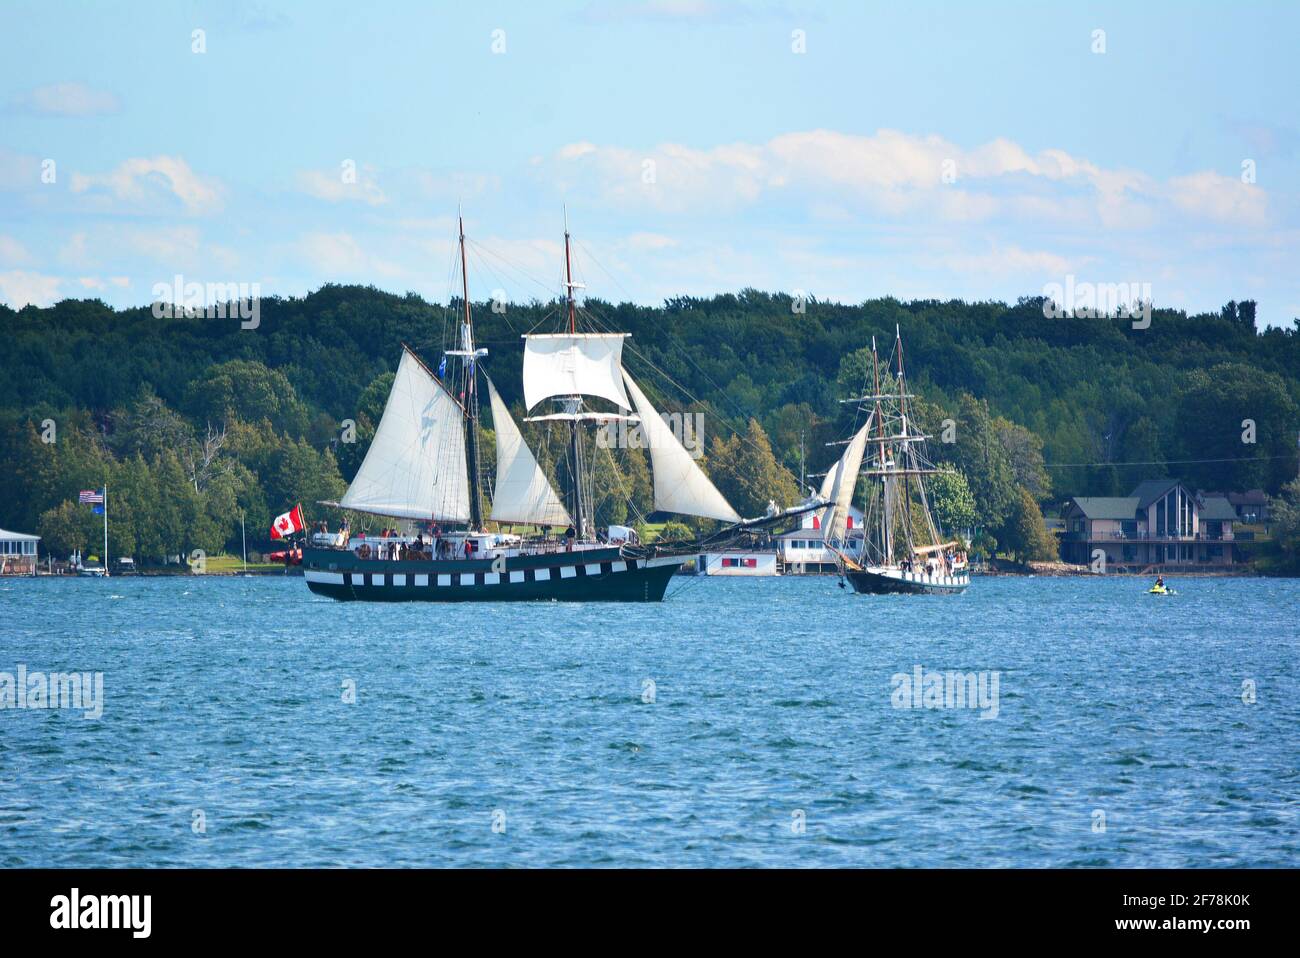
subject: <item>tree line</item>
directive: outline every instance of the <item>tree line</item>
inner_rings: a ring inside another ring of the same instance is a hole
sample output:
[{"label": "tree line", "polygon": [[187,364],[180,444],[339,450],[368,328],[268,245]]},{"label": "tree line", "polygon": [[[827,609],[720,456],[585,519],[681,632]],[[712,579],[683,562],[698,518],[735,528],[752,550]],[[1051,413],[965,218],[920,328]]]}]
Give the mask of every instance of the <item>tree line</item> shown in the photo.
[{"label": "tree line", "polygon": [[[747,290],[740,294],[670,300],[659,308],[588,300],[585,313],[596,327],[629,332],[624,362],[661,410],[702,413],[706,429],[702,463],[725,496],[747,517],[799,499],[797,474],[825,472],[853,427],[853,408],[838,401],[863,390],[873,335],[884,348],[901,328],[916,421],[932,435],[930,454],[955,472],[935,479],[934,505],[945,528],[975,529],[985,546],[1037,558],[1050,549],[1039,510],[1072,495],[1123,495],[1140,479],[1175,476],[1206,490],[1262,488],[1285,499],[1284,485],[1296,476],[1296,438],[1300,425],[1300,328],[1257,330],[1253,303],[1233,303],[1211,315],[1156,309],[1146,330],[1118,317],[1046,318],[1038,297],[1009,304],[878,299],[850,306]],[[4,389],[0,403],[0,526],[41,534],[56,555],[97,542],[98,519],[76,501],[77,491],[109,484],[110,552],[150,561],[202,549],[210,553],[238,547],[240,514],[246,516],[251,541],[264,541],[271,517],[295,503],[337,498],[359,466],[380,415],[402,343],[411,344],[432,366],[453,341],[457,308],[364,287],[328,285],[304,297],[263,299],[257,329],[241,329],[238,319],[155,318],[149,308],[116,310],[97,300],[66,300],[48,308],[0,309]],[[568,487],[561,430],[523,422],[519,333],[558,324],[556,303],[533,302],[497,309],[475,304],[476,333],[493,380],[561,491]],[[594,450],[599,523],[626,523],[654,517],[649,465],[644,449]],[[489,468],[493,447],[489,433],[482,445]]]}]

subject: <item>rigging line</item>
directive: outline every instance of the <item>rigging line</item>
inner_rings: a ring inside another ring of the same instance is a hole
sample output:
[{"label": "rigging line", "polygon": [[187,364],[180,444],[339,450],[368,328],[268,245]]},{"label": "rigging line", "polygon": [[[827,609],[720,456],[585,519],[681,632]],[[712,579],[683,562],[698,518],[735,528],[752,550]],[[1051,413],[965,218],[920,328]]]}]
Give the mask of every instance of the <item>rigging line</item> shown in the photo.
[{"label": "rigging line", "polygon": [[524,278],[546,291],[549,296],[555,296],[555,287],[539,279],[523,268],[485,246],[478,244],[467,237],[466,242],[484,255],[498,261],[505,269],[514,271]]},{"label": "rigging line", "polygon": [[[637,356],[669,383],[674,386],[692,402],[712,409],[713,403],[702,400],[651,360],[635,346],[625,342],[625,347]],[[731,433],[747,444],[757,448],[756,444],[751,442],[746,434],[728,422],[726,416],[719,416],[720,421]],[[778,461],[778,466],[790,476],[802,497],[807,490],[799,485],[798,478],[791,468],[784,462]],[[605,332],[613,332],[612,328],[598,315],[584,309],[598,327],[602,327]]]},{"label": "rigging line", "polygon": [[[755,418],[752,412],[748,412],[740,408],[735,402],[708,374],[694,359],[688,350],[682,350],[683,354],[687,360],[715,391],[722,395],[735,411],[739,415],[744,419]],[[629,303],[633,302],[632,294],[621,283],[586,246],[580,239],[575,242],[598,268],[623,292]]]},{"label": "rigging line", "polygon": [[1044,468],[1064,468],[1098,466],[1164,465],[1217,463],[1224,462],[1260,462],[1276,460],[1290,460],[1296,458],[1295,454],[1270,456],[1216,458],[1206,459],[1171,460],[1082,462],[1076,463],[1044,463]]},{"label": "rigging line", "polygon": [[[475,260],[475,265],[489,274],[494,281],[501,287],[504,293],[505,281],[491,266],[486,260],[480,257],[477,248],[473,252]],[[502,309],[500,314],[504,320],[511,332],[518,332],[510,320],[507,309]]]}]

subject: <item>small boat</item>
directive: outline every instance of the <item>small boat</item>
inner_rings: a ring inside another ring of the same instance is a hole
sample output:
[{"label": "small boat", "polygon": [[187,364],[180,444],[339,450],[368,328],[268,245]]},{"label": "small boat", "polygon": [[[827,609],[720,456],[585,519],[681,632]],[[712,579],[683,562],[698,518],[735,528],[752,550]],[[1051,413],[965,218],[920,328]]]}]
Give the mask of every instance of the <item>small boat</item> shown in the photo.
[{"label": "small boat", "polygon": [[1151,589],[1147,590],[1147,594],[1156,595],[1174,595],[1178,594],[1176,591],[1163,586],[1153,586]]},{"label": "small boat", "polygon": [[[824,479],[820,496],[829,502],[819,521],[828,546],[838,554],[843,576],[857,593],[873,594],[948,594],[964,592],[970,585],[969,567],[963,546],[955,539],[947,539],[931,509],[924,477],[946,470],[936,468],[925,455],[925,435],[910,416],[904,368],[901,333],[896,326],[896,374],[891,377],[886,367],[887,389],[882,389],[882,367],[872,338],[873,390],[869,395],[847,400],[867,415],[865,423],[847,442],[845,453]],[[850,556],[840,546],[845,542],[847,517],[859,476],[869,477],[865,508],[865,533],[861,558]]]}]

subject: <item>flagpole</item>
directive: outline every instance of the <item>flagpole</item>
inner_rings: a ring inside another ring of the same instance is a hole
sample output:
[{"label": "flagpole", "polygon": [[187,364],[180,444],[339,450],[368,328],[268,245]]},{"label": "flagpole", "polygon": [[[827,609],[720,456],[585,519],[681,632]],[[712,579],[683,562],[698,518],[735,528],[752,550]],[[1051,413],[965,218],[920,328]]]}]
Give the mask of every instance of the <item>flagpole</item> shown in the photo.
[{"label": "flagpole", "polygon": [[105,577],[109,577],[108,535],[107,524],[107,500],[108,496],[106,479],[105,478],[103,494],[103,529],[104,553],[103,564]]}]

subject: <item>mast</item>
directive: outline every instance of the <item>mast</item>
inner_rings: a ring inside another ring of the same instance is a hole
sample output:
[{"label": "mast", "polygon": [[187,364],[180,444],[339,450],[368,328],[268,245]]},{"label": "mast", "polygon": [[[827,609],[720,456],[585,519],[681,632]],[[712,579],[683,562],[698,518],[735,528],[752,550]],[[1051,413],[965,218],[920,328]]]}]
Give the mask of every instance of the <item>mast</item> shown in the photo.
[{"label": "mast", "polygon": [[480,495],[481,472],[478,439],[478,406],[476,388],[475,361],[476,353],[473,341],[472,318],[468,287],[465,239],[462,215],[458,209],[459,240],[462,275],[463,322],[460,353],[462,360],[463,380],[465,393],[463,406],[465,423],[469,480],[470,531],[482,530],[482,505]]},{"label": "mast", "polygon": [[[574,494],[572,515],[577,536],[580,540],[585,536],[586,517],[584,508],[583,479],[584,474],[582,434],[576,416],[570,420],[570,462],[572,469]],[[564,234],[565,250],[565,285],[570,335],[576,333],[576,306],[574,296],[575,285],[572,278],[570,240],[566,209]],[[581,396],[575,395],[566,399],[567,411],[576,414],[582,405]]]},{"label": "mast", "polygon": [[[885,437],[881,401],[878,356],[875,337],[872,336],[874,413],[877,425],[878,449],[878,464],[881,471],[885,472],[886,456]],[[882,486],[881,505],[882,511],[881,544],[883,562],[886,566],[892,564],[892,527],[889,490],[889,477],[882,474]]]},{"label": "mast", "polygon": [[246,542],[245,519],[245,514],[241,510],[241,536],[243,555],[243,572],[247,575],[247,553]]},{"label": "mast", "polygon": [[107,511],[107,503],[108,495],[106,478],[104,484],[103,504],[103,538],[104,546],[103,567],[105,577],[109,576],[108,534]]}]

